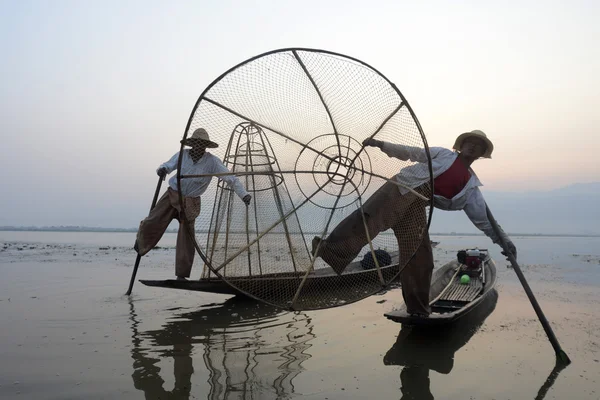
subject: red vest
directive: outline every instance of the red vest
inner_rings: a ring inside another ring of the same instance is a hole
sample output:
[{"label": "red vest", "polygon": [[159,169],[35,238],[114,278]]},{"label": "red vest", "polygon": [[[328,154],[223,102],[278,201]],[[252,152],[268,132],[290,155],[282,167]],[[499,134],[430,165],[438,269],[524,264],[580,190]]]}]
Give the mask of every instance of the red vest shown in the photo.
[{"label": "red vest", "polygon": [[470,179],[471,175],[467,167],[457,157],[451,166],[444,172],[436,178],[434,180],[434,194],[442,196],[448,199],[451,199],[459,193],[460,193]]}]

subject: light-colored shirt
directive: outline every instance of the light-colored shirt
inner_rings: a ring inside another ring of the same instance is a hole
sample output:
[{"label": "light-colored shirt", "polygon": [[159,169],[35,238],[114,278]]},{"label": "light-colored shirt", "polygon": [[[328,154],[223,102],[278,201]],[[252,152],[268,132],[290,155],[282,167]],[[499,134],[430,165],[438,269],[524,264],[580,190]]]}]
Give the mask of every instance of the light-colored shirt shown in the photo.
[{"label": "light-colored shirt", "polygon": [[[490,238],[494,243],[498,243],[500,239],[494,230],[487,216],[485,200],[478,186],[484,186],[470,167],[469,170],[471,176],[464,188],[456,195],[450,199],[434,194],[434,207],[444,210],[463,210],[475,226]],[[419,147],[415,147],[383,142],[382,151],[389,156],[405,161],[413,161],[417,163],[406,167],[394,177],[399,183],[413,189],[430,181],[426,150]],[[449,168],[459,155],[448,149],[440,147],[430,147],[429,150],[431,158],[433,177],[435,179]],[[400,193],[405,194],[409,192],[406,188],[399,186]],[[506,240],[510,239],[500,227],[500,232]]]},{"label": "light-colored shirt", "polygon": [[[223,164],[221,160],[207,151],[195,164],[189,152],[189,149],[184,149],[180,174],[183,175],[191,175],[210,174],[227,173],[231,171]],[[212,176],[192,178],[181,178],[182,190],[182,195],[186,197],[200,197],[206,190],[212,180]],[[240,198],[245,197],[248,193],[238,178],[234,175],[224,175],[218,177],[229,185]],[[172,156],[170,160],[160,165],[159,168],[165,168],[169,174],[177,169],[179,151]],[[177,176],[175,175],[169,179],[169,186],[174,190],[178,191],[177,182]]]}]

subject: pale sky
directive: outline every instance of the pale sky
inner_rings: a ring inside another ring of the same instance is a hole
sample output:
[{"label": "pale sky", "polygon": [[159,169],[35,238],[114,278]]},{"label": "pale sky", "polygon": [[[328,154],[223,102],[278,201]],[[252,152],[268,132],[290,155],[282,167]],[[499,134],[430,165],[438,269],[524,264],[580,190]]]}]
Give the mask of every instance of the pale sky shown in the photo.
[{"label": "pale sky", "polygon": [[395,83],[414,109],[431,146],[451,147],[457,134],[474,129],[484,130],[495,144],[494,158],[473,164],[487,191],[551,190],[571,183],[600,181],[599,135],[600,115],[600,1],[305,1],[299,2],[277,1],[0,1],[0,136],[0,167],[5,176],[0,204],[0,225],[82,225],[132,228],[146,215],[157,180],[154,169],[177,151],[191,109],[203,89],[226,69],[259,53],[285,47],[319,48],[346,54],[369,63]]}]

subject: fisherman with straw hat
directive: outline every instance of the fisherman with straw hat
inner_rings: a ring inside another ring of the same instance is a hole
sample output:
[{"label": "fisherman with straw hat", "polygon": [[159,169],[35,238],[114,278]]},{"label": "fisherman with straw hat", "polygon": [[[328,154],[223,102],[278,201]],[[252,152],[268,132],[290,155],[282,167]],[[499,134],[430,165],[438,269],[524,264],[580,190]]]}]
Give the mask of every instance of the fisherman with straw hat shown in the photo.
[{"label": "fisherman with straw hat", "polygon": [[[200,197],[206,190],[212,180],[212,176],[208,176],[185,179],[181,179],[181,190],[178,186],[177,176],[173,175],[169,180],[169,187],[146,218],[141,221],[134,249],[142,256],[149,252],[159,241],[173,219],[178,219],[180,223],[177,239],[176,252],[176,278],[182,280],[190,276],[195,253],[194,236],[195,220],[200,212]],[[191,149],[182,149],[181,175],[196,175],[229,173],[229,170],[218,157],[206,151],[207,148],[217,148],[218,144],[210,140],[208,133],[204,128],[197,128],[191,136],[180,142]],[[248,207],[252,197],[246,190],[238,178],[234,175],[223,175],[218,178],[226,182],[229,186]],[[173,155],[170,160],[160,165],[156,171],[158,175],[164,179],[169,174],[177,169],[179,152]],[[179,199],[179,190],[182,193],[185,205],[182,211]],[[189,224],[189,230],[184,224],[185,219]]]},{"label": "fisherman with straw hat", "polygon": [[[421,316],[430,315],[429,298],[430,282],[434,265],[431,245],[427,227],[427,217],[426,208],[430,203],[417,196],[414,192],[431,199],[430,177],[427,154],[424,148],[400,145],[369,138],[362,142],[364,146],[377,147],[390,157],[416,163],[402,169],[393,179],[387,182],[365,201],[361,209],[355,211],[338,224],[326,239],[315,237],[312,243],[312,255],[319,256],[339,274],[354,260],[365,245],[381,232],[392,229],[398,240],[401,265],[406,265],[400,278],[408,313]],[[501,239],[494,230],[487,216],[485,201],[479,187],[483,185],[471,168],[472,163],[479,158],[491,158],[494,147],[490,139],[479,129],[458,135],[452,150],[440,147],[429,148],[434,181],[433,192],[435,207],[444,210],[463,210],[475,226],[482,231],[496,243],[500,243]],[[500,233],[508,245],[508,249],[516,258],[516,247],[500,227]],[[408,254],[413,248],[417,248],[412,259],[406,260],[413,254]],[[363,213],[368,230],[368,236],[363,221]]]}]

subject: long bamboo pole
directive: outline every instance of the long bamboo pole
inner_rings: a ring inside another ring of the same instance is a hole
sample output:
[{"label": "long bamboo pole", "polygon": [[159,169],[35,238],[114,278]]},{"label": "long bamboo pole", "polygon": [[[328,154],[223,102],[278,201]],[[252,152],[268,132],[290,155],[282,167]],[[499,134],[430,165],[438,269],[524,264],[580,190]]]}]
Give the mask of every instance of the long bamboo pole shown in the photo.
[{"label": "long bamboo pole", "polygon": [[556,354],[557,360],[567,365],[571,362],[568,356],[562,349],[551,327],[534,295],[523,274],[517,262],[514,254],[510,251],[497,223],[492,214],[488,206],[486,205],[487,216],[496,234],[499,238],[501,246],[516,273],[518,278],[522,285],[544,329],[546,334],[554,349]]},{"label": "long bamboo pole", "polygon": [[[141,257],[138,253],[134,266],[128,289],[126,293],[128,296],[131,294],[138,268],[141,260]],[[161,186],[164,177],[160,175],[158,182],[152,202],[150,209],[150,212],[155,206],[157,201]]]}]

